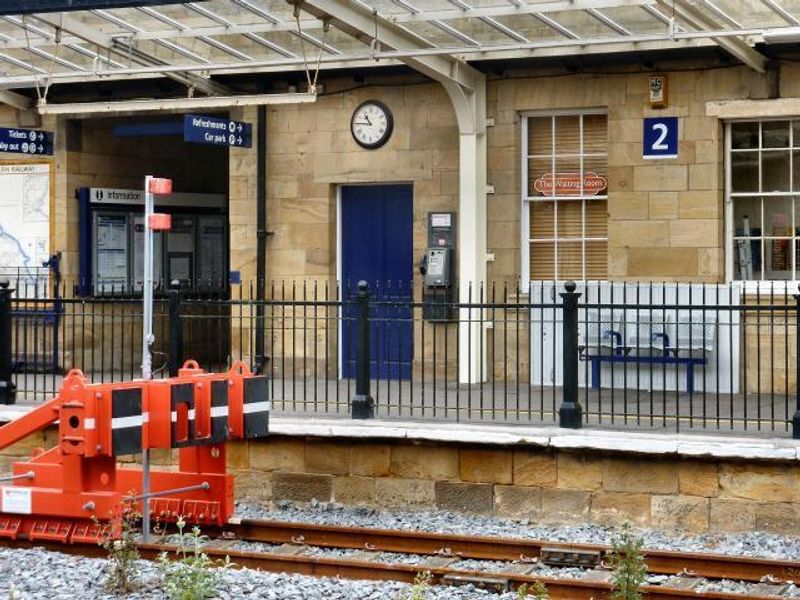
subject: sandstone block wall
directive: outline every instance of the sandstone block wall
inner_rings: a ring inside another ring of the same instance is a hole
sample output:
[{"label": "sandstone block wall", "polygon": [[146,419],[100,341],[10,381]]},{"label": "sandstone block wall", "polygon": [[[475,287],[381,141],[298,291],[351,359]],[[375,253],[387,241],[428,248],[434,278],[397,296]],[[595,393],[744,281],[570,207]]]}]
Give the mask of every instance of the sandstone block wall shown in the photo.
[{"label": "sandstone block wall", "polygon": [[544,523],[590,522],[605,525],[618,525],[626,521],[638,526],[694,532],[726,532],[757,531],[795,533],[800,525],[800,465],[793,463],[648,457],[632,454],[603,454],[593,450],[564,452],[531,447],[507,447],[454,444],[433,445],[346,439],[322,439],[276,436],[270,440],[229,445],[229,467],[236,473],[237,497],[253,502],[287,499],[300,502],[315,500],[387,508],[436,509],[477,512]]},{"label": "sandstone block wall", "polygon": [[[253,503],[285,499],[299,502],[320,501],[392,509],[436,509],[482,513],[546,524],[591,522],[611,527],[626,522],[642,527],[696,533],[746,532],[755,531],[795,534],[800,526],[800,466],[797,462],[659,457],[628,453],[602,453],[595,450],[563,451],[524,446],[508,447],[456,444],[419,444],[395,441],[274,436],[266,440],[227,443],[228,471],[235,475],[237,499]],[[49,427],[0,452],[0,470],[8,471],[11,463],[28,458],[36,448],[50,448],[57,443],[57,430]],[[177,469],[177,450],[158,450],[151,454],[152,463],[161,469]],[[124,462],[133,462],[135,457],[125,457]]]}]

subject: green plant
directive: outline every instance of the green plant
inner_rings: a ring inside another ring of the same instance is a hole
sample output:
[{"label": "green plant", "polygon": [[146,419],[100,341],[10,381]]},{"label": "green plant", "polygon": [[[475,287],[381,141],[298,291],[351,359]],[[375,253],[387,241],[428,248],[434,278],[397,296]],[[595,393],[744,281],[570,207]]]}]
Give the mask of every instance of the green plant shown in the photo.
[{"label": "green plant", "polygon": [[545,585],[538,581],[531,585],[523,584],[517,588],[517,596],[518,600],[526,600],[530,596],[532,596],[534,600],[549,600],[549,594]]},{"label": "green plant", "polygon": [[404,593],[400,596],[401,600],[424,600],[427,596],[427,592],[432,580],[432,574],[428,571],[417,573],[409,594],[408,593]]},{"label": "green plant", "polygon": [[646,581],[647,571],[642,550],[643,546],[643,538],[634,536],[629,524],[624,523],[618,535],[612,539],[610,558],[610,564],[613,570],[611,600],[641,600],[642,594],[640,587]]},{"label": "green plant", "polygon": [[202,546],[209,539],[202,535],[198,526],[193,527],[189,533],[185,532],[186,522],[180,517],[177,523],[177,546],[174,560],[170,558],[168,552],[162,552],[159,556],[159,569],[164,579],[165,590],[169,600],[201,600],[215,596],[220,577],[219,573],[214,567],[218,566],[225,567],[232,566],[227,556],[222,563],[216,563],[202,551]]},{"label": "green plant", "polygon": [[[138,533],[138,526],[141,516],[130,504],[123,503],[118,519],[114,519],[109,523],[104,524],[101,529],[98,543],[108,552],[108,562],[105,585],[109,591],[122,594],[132,592],[138,587],[139,563],[140,556],[136,544],[136,537]],[[98,523],[95,516],[94,521]]]}]

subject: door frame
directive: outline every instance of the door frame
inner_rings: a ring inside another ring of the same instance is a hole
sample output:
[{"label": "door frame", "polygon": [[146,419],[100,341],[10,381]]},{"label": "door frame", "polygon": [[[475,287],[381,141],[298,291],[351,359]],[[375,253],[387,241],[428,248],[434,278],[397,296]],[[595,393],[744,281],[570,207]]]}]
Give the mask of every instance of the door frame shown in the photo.
[{"label": "door frame", "polygon": [[[399,180],[401,181],[392,181],[345,183],[336,184],[336,281],[340,296],[339,300],[344,299],[341,295],[342,267],[342,224],[341,220],[342,210],[342,187],[366,187],[400,185],[407,185],[411,187],[412,216],[412,255],[413,253],[413,220],[414,196],[414,181]],[[340,304],[338,312],[337,343],[338,347],[338,379],[342,381],[344,372],[343,332],[342,308]]]}]

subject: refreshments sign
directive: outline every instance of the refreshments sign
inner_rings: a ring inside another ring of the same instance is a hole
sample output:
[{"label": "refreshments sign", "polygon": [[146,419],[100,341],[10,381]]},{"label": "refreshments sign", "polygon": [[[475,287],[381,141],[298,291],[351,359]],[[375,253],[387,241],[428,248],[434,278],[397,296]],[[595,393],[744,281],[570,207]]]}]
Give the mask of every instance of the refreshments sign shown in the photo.
[{"label": "refreshments sign", "polygon": [[554,173],[546,173],[534,181],[534,190],[545,196],[565,196],[596,195],[603,191],[607,188],[607,179],[594,172],[585,172],[581,178],[581,173],[573,172],[558,172]]}]

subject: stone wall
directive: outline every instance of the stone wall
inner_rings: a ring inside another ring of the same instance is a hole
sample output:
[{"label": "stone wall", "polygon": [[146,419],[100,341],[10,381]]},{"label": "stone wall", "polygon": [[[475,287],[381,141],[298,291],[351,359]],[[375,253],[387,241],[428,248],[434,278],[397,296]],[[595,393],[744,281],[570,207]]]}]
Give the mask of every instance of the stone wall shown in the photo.
[{"label": "stone wall", "polygon": [[[428,444],[370,439],[273,436],[267,440],[227,443],[228,470],[236,476],[236,498],[253,503],[284,499],[299,502],[320,501],[391,509],[446,510],[482,513],[546,524],[576,524],[584,521],[612,527],[625,522],[653,529],[719,533],[756,531],[795,534],[800,526],[800,465],[795,461],[664,457],[630,453],[603,453],[593,449],[566,451],[528,446],[507,446],[449,443]],[[34,449],[51,447],[58,441],[57,429],[50,427],[0,451],[0,470],[8,470],[12,462],[29,458]],[[163,469],[176,469],[178,451],[156,450],[151,455],[152,463]]]},{"label": "stone wall", "polygon": [[[743,66],[698,70],[686,64],[662,69],[669,77],[669,108],[658,110],[650,109],[647,103],[648,73],[625,73],[618,70],[552,78],[529,72],[509,72],[509,78],[491,81],[488,87],[489,101],[487,113],[496,123],[488,131],[489,159],[489,182],[496,188],[488,203],[488,246],[496,257],[488,271],[490,280],[515,279],[519,274],[520,167],[520,114],[526,111],[603,108],[608,112],[609,181],[608,186],[608,278],[614,280],[647,281],[724,282],[723,179],[723,137],[721,121],[704,113],[707,100],[735,98],[765,98],[771,96],[770,78]],[[680,116],[679,158],[657,161],[642,159],[642,118],[650,116]],[[788,74],[798,68],[784,64],[780,91],[783,96],[797,94],[797,86]]]},{"label": "stone wall", "polygon": [[229,467],[237,476],[237,497],[253,501],[285,499],[301,502],[316,500],[388,508],[431,509],[470,511],[547,523],[589,522],[613,526],[627,521],[640,527],[698,532],[758,531],[795,533],[800,525],[800,467],[796,463],[651,457],[633,454],[605,454],[595,451],[559,451],[530,447],[505,447],[456,444],[429,445],[373,440],[301,438],[278,436],[265,441],[229,444]]}]

